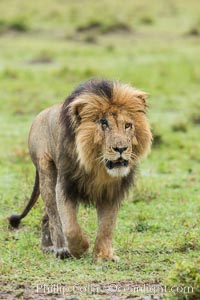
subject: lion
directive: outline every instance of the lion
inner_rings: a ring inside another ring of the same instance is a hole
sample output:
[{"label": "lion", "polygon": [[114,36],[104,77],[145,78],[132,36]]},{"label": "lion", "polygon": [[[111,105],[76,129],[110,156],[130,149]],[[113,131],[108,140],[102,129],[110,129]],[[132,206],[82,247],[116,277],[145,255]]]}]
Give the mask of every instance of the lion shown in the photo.
[{"label": "lion", "polygon": [[76,88],[68,98],[63,102],[46,109],[37,116],[30,131],[28,144],[31,158],[36,169],[35,182],[31,197],[23,212],[19,215],[13,215],[8,219],[11,225],[17,229],[22,218],[26,216],[36,202],[40,194],[46,206],[42,220],[42,237],[41,246],[44,252],[54,252],[57,257],[62,259],[71,257],[80,258],[89,250],[89,239],[79,225],[77,218],[78,207],[81,202],[87,205],[93,204],[96,208],[98,219],[98,229],[93,252],[93,261],[106,260],[117,261],[112,245],[112,237],[121,201],[133,183],[136,168],[141,158],[145,156],[150,149],[152,138],[150,126],[146,116],[146,99],[148,94],[121,82],[102,79],[90,79]]}]

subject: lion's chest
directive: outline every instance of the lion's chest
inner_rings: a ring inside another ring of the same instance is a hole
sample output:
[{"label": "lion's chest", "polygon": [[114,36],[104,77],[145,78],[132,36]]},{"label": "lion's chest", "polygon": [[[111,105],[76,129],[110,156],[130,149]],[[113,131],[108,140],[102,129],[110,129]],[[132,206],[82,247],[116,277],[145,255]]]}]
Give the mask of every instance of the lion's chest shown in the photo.
[{"label": "lion's chest", "polygon": [[133,181],[133,171],[125,178],[120,179],[122,180],[111,182],[107,182],[86,174],[81,174],[77,177],[69,176],[66,180],[66,191],[69,197],[74,201],[78,202],[82,202],[86,204],[94,204],[101,201],[117,201],[121,200]]},{"label": "lion's chest", "polygon": [[86,204],[93,204],[99,201],[101,201],[108,198],[109,196],[109,190],[112,189],[110,185],[102,184],[98,183],[98,181],[93,179],[88,176],[81,176],[77,178],[68,178],[66,182],[67,193],[71,199],[72,198],[75,201],[82,202]]}]

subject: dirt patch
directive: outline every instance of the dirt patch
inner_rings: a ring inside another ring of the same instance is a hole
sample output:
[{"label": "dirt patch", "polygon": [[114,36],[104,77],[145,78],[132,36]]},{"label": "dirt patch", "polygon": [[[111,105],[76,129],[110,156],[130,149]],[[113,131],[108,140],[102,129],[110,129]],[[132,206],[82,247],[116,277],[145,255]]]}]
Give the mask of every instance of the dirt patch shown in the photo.
[{"label": "dirt patch", "polygon": [[94,299],[115,300],[131,299],[138,300],[142,300],[155,299],[160,300],[164,299],[162,294],[163,290],[162,286],[158,283],[147,283],[137,284],[131,281],[121,281],[117,282],[109,282],[101,283],[95,282],[89,283],[85,285],[81,285],[77,284],[73,286],[72,285],[52,284],[35,285],[31,284],[13,284],[6,282],[7,283],[0,282],[0,299],[23,299],[30,300],[34,299],[41,300],[75,300],[90,299]]}]

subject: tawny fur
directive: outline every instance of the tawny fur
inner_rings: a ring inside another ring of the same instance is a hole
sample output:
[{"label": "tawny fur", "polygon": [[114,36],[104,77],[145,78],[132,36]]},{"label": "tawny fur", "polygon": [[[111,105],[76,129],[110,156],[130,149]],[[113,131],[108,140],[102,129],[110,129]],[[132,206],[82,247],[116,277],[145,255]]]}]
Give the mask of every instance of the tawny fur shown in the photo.
[{"label": "tawny fur", "polygon": [[[78,203],[94,204],[97,210],[99,226],[93,253],[94,260],[103,259],[115,259],[112,247],[112,234],[115,226],[118,210],[122,199],[134,180],[134,171],[140,159],[147,154],[150,148],[152,138],[149,124],[146,115],[146,102],[147,94],[130,86],[116,82],[97,80],[90,80],[76,89],[67,99],[64,103],[58,104],[45,110],[38,115],[32,126],[29,137],[29,146],[31,157],[39,174],[39,189],[45,204],[45,211],[42,228],[42,246],[45,251],[53,249],[57,256],[63,258],[72,256],[79,257],[88,250],[89,240],[83,232],[77,220]],[[128,166],[122,166],[108,169],[106,165],[107,160],[114,164],[118,159],[122,159],[128,162]],[[102,125],[102,119],[107,121],[108,125]],[[125,149],[121,155],[116,149]]]}]

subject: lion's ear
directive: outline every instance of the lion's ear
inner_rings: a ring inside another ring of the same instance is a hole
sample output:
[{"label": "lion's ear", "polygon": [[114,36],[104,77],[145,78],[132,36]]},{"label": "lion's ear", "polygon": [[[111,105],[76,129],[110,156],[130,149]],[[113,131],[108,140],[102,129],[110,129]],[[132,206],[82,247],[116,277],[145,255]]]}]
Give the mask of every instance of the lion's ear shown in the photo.
[{"label": "lion's ear", "polygon": [[76,100],[70,104],[69,107],[70,114],[71,118],[71,121],[74,127],[78,126],[79,122],[80,124],[81,118],[81,112],[84,106],[84,105],[85,104],[80,101],[76,101]]},{"label": "lion's ear", "polygon": [[78,121],[82,120],[81,119],[81,112],[83,108],[84,105],[82,104],[77,104],[79,105],[75,105],[74,108],[74,116],[77,120]]},{"label": "lion's ear", "polygon": [[148,106],[146,102],[146,98],[147,99],[149,95],[145,92],[139,90],[135,90],[134,92],[134,96],[139,99],[145,111]]}]

